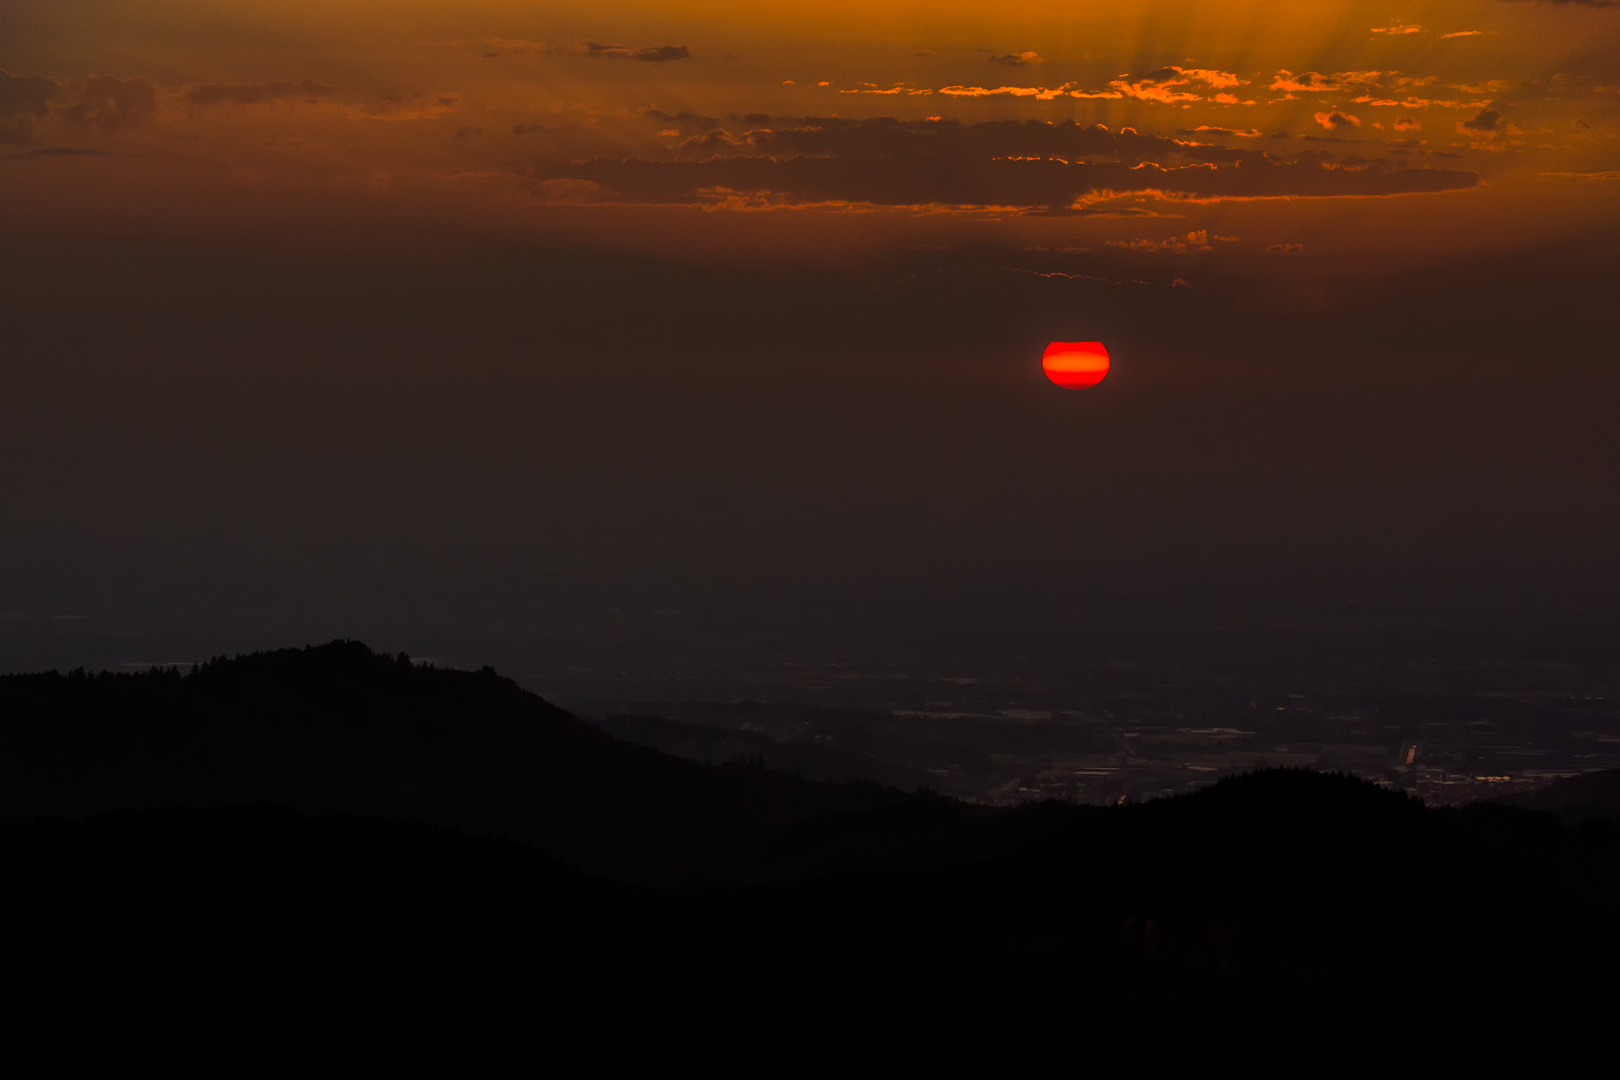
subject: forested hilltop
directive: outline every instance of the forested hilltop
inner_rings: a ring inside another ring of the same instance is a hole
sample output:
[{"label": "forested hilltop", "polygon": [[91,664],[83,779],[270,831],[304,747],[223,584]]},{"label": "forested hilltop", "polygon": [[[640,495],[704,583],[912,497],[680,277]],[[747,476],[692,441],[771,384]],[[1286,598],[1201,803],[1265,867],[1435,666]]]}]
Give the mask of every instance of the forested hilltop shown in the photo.
[{"label": "forested hilltop", "polygon": [[680,880],[723,861],[770,827],[812,817],[866,810],[900,797],[871,786],[820,784],[739,764],[707,767],[614,739],[490,670],[455,671],[414,664],[408,657],[377,654],[355,641],[212,660],[184,675],[172,669],[133,674],[54,673],[0,677],[0,804],[12,818],[126,808],[257,803],[394,818],[529,841],[591,871],[644,881]]},{"label": "forested hilltop", "polygon": [[1576,1038],[1599,1031],[1613,1003],[1603,974],[1620,958],[1620,834],[1611,822],[1567,826],[1551,815],[1500,805],[1441,811],[1350,777],[1273,769],[1223,781],[1197,794],[1116,809],[1042,805],[1002,812],[869,786],[820,784],[741,763],[705,767],[613,740],[493,673],[434,670],[346,643],[209,662],[193,673],[30,675],[0,679],[0,761],[10,819],[0,829],[0,856],[9,872],[0,942],[14,985],[29,987],[21,1013],[48,1027],[87,1015],[137,1020],[148,1028],[274,1023],[288,1035],[396,1022],[477,1023],[614,1056],[754,1060],[763,1047],[794,1060],[883,1044],[918,1056],[1077,1040],[1094,1057],[1131,1057],[1150,1047],[1327,1047],[1381,1054],[1409,1046]]}]

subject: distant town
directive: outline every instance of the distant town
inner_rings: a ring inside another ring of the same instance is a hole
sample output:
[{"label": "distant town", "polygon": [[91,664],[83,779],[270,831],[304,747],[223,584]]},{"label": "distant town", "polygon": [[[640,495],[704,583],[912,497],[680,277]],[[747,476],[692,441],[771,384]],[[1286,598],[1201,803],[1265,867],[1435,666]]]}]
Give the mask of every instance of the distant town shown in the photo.
[{"label": "distant town", "polygon": [[963,675],[924,670],[855,671],[804,664],[756,676],[749,689],[757,699],[585,701],[574,706],[615,734],[702,761],[744,758],[818,778],[862,779],[905,787],[927,786],[968,801],[1004,806],[1049,799],[1099,805],[1147,800],[1195,790],[1228,775],[1279,765],[1347,772],[1444,806],[1535,790],[1563,777],[1620,767],[1620,692],[1605,673],[1554,665],[1388,671],[1298,677],[1173,673],[1122,667],[1028,680],[1011,675]]}]

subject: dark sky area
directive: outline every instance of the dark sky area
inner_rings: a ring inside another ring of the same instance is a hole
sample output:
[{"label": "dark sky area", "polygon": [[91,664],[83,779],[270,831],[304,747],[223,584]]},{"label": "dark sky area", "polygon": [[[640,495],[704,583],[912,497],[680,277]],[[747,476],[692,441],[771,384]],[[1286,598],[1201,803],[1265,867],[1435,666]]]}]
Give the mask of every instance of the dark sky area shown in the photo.
[{"label": "dark sky area", "polygon": [[[383,647],[530,672],[584,639],[638,662],[723,664],[728,643],[817,634],[857,660],[948,637],[954,649],[1089,648],[1128,627],[1218,626],[1226,618],[1340,619],[1358,603],[1388,624],[1501,629],[1494,648],[1563,648],[1618,609],[1615,296],[1620,279],[1615,51],[1620,15],[1597,6],[1480,1],[1458,6],[1332,5],[1333,31],[1153,36],[1121,15],[1080,47],[1074,22],[1035,4],[1002,27],[922,15],[812,35],[785,9],[727,22],[723,3],[675,19],[638,5],[544,16],[499,3],[458,15],[342,4],[293,24],[266,5],[167,7],[168,38],[95,20],[24,2],[0,21],[0,365],[0,668],[151,662],[353,635]],[[1115,367],[1097,389],[1068,392],[1045,381],[1038,358],[1049,340],[1103,340]],[[1203,27],[1209,5],[1186,2],[1179,17]],[[350,32],[364,13],[375,38],[361,49]]]}]

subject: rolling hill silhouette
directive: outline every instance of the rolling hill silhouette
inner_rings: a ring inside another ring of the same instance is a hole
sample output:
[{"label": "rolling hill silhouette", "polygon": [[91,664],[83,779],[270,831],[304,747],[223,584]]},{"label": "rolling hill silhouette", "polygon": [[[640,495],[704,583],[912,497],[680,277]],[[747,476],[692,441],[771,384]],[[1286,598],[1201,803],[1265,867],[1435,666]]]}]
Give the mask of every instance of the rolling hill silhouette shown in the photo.
[{"label": "rolling hill silhouette", "polygon": [[147,1030],[361,1031],[380,1024],[448,1032],[469,1023],[520,1034],[550,1054],[589,1053],[599,1065],[640,1057],[732,1067],[850,1061],[879,1047],[912,1061],[1066,1045],[1100,1063],[1167,1051],[1367,1054],[1568,1043],[1603,1033],[1613,1001],[1604,976],[1620,957],[1620,829],[1600,821],[1569,829],[1554,816],[1500,805],[1441,811],[1351,777],[1275,769],[1223,781],[1195,794],[1117,809],[1045,805],[995,813],[933,796],[815,783],[747,766],[703,767],[615,741],[491,673],[439,672],[342,643],[212,662],[191,676],[22,676],[0,680],[0,726],[10,820],[0,826],[0,853],[13,884],[0,899],[0,955],[26,1002],[12,1011],[44,1030],[86,1015],[127,1020]]},{"label": "rolling hill silhouette", "polygon": [[1620,771],[1610,770],[1568,777],[1557,781],[1540,790],[1528,794],[1505,797],[1497,801],[1501,804],[1556,814],[1568,825],[1579,825],[1588,819],[1614,821],[1620,821]]},{"label": "rolling hill silhouette", "polygon": [[487,669],[477,672],[435,669],[373,652],[357,642],[212,660],[185,677],[173,670],[134,674],[45,674],[0,677],[0,803],[12,817],[155,806],[207,806],[228,803],[279,803],[307,811],[366,814],[507,836],[533,843],[592,871],[649,882],[687,876],[721,860],[766,828],[810,817],[864,810],[898,797],[871,785],[824,785],[738,763],[707,767],[614,739]]}]

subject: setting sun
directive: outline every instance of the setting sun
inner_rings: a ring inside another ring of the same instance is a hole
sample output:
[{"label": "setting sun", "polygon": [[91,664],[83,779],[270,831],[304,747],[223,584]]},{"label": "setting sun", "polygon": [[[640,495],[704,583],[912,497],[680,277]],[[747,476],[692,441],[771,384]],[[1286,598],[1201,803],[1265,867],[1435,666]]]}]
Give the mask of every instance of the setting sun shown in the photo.
[{"label": "setting sun", "polygon": [[1053,383],[1066,389],[1088,388],[1101,382],[1110,370],[1110,359],[1107,350],[1100,342],[1051,342],[1044,352],[1042,362],[1044,372]]}]

